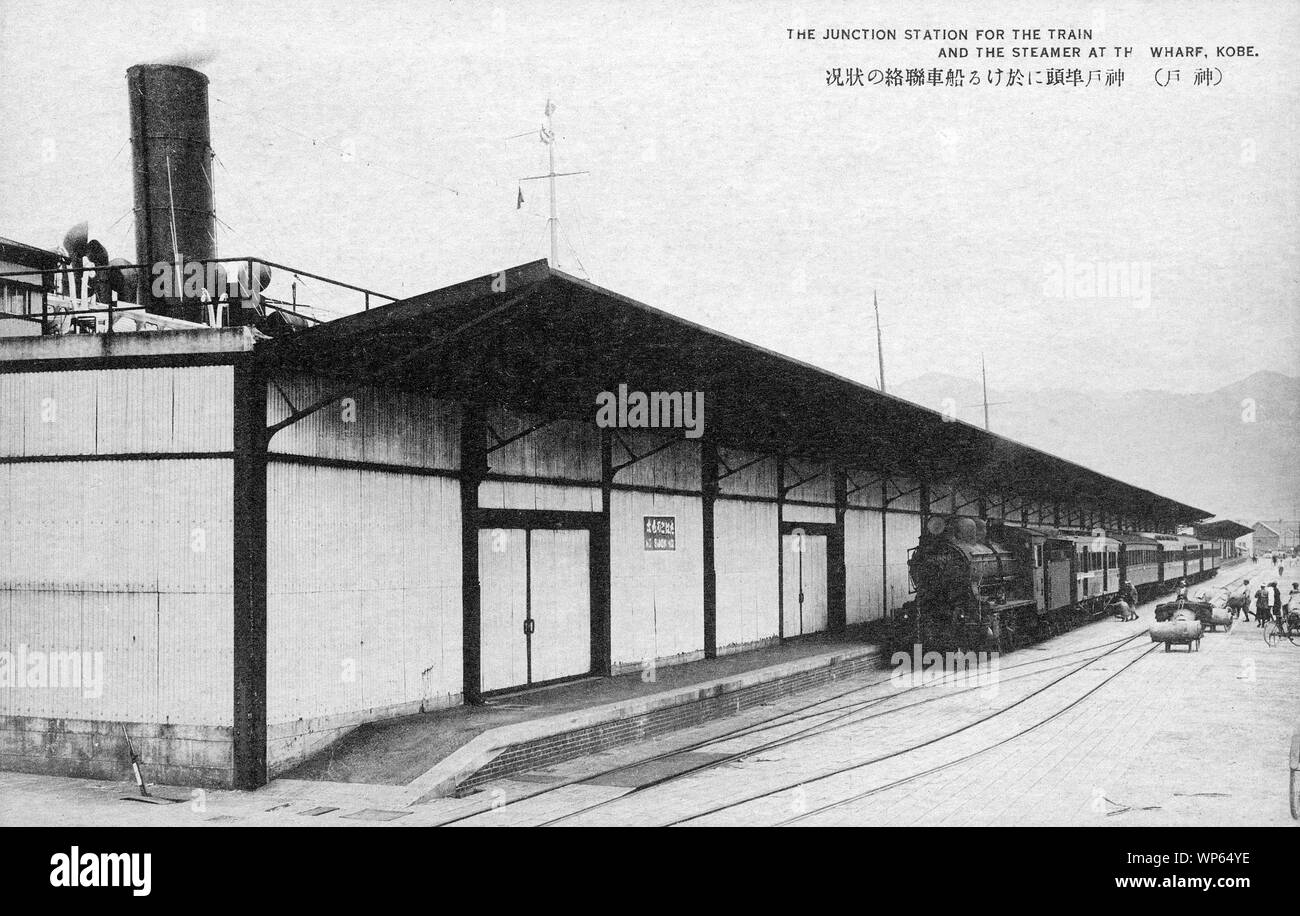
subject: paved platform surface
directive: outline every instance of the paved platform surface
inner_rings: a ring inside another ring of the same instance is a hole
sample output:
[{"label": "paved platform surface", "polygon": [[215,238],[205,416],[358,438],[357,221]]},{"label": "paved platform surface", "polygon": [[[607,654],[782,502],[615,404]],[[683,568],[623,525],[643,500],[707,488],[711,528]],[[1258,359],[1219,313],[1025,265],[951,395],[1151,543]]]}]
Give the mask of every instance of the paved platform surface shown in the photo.
[{"label": "paved platform surface", "polygon": [[[700,726],[485,785],[468,796],[410,804],[401,786],[284,780],[256,793],[165,790],[186,800],[163,808],[118,801],[128,787],[0,772],[0,824],[157,824],[303,826],[379,826],[591,824],[947,825],[1292,825],[1286,801],[1290,733],[1300,722],[1300,647],[1268,647],[1253,622],[1205,636],[1199,652],[1153,650],[1145,635],[1153,603],[1137,622],[1102,621],[1000,659],[997,679],[903,689],[881,672],[868,673]],[[1211,585],[1259,572],[1248,565],[1222,573]]]},{"label": "paved platform surface", "polygon": [[432,766],[491,730],[614,704],[636,705],[636,701],[694,685],[736,678],[764,669],[866,645],[861,626],[835,634],[821,634],[716,658],[666,666],[612,677],[595,677],[496,696],[480,706],[463,706],[363,725],[338,742],[282,775],[282,779],[405,785],[427,773]]}]

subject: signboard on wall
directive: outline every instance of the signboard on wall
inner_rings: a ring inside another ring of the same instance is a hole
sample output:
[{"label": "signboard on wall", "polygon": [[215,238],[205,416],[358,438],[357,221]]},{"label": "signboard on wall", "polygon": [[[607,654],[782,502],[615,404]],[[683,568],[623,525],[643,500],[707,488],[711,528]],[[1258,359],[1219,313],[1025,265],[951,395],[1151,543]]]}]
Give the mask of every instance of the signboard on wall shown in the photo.
[{"label": "signboard on wall", "polygon": [[676,547],[676,525],[674,516],[644,516],[644,547],[645,551],[660,550],[674,551]]}]

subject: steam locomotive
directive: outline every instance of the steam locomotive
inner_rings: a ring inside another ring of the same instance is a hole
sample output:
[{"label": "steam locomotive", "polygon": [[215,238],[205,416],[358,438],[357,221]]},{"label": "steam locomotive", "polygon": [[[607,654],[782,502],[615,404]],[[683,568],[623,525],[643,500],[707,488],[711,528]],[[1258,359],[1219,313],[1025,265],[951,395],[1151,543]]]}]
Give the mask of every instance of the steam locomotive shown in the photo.
[{"label": "steam locomotive", "polygon": [[1223,545],[1189,536],[1026,526],[965,517],[931,518],[907,564],[916,595],[894,619],[890,641],[899,648],[916,644],[939,650],[1009,650],[1047,637],[1104,614],[1126,579],[1136,587],[1140,600],[1175,589],[1183,579],[1189,586],[1213,576],[1225,558]]}]

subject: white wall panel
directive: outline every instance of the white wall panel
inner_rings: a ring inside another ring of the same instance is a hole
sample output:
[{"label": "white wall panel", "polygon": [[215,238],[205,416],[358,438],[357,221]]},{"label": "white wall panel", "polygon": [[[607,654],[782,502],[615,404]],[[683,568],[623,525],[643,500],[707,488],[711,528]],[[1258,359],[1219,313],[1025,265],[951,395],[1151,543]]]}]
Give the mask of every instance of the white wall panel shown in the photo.
[{"label": "white wall panel", "polygon": [[779,636],[778,527],[776,505],[772,503],[718,499],[714,505],[714,528],[717,607],[717,645],[720,652],[731,646],[745,645]]},{"label": "white wall panel", "polygon": [[2,531],[6,547],[0,551],[0,583],[9,588],[210,593],[231,591],[232,537],[232,462],[227,459],[192,459],[0,464],[0,489],[6,509]]},{"label": "white wall panel", "polygon": [[845,512],[846,610],[847,624],[854,624],[880,618],[884,615],[883,567],[881,513],[877,511],[850,509]]},{"label": "white wall panel", "polygon": [[567,511],[600,512],[602,507],[602,494],[599,488],[501,481],[485,481],[479,485],[479,507],[487,508],[560,510]]},{"label": "white wall panel", "polygon": [[[613,665],[627,665],[703,651],[703,586],[701,502],[699,498],[614,490],[611,496],[611,640]],[[676,550],[645,551],[643,519],[648,515],[676,517]]]},{"label": "white wall panel", "polygon": [[205,452],[229,451],[233,446],[233,367],[227,366],[14,373],[0,376],[0,456],[93,455],[194,451]]},{"label": "white wall panel", "polygon": [[232,682],[232,461],[225,459],[31,463],[0,466],[0,644],[8,651],[87,653],[102,660],[103,682],[100,696],[86,696],[83,688],[69,687],[0,691],[0,714],[92,720],[213,725],[231,724]]},{"label": "white wall panel", "polygon": [[896,610],[910,598],[910,580],[907,564],[908,552],[918,546],[921,529],[920,516],[897,513],[886,513],[886,546],[888,601],[890,610]]},{"label": "white wall panel", "polygon": [[836,520],[836,509],[829,507],[782,504],[782,521],[824,524],[834,524]]},{"label": "white wall panel", "polygon": [[460,515],[458,482],[453,479],[271,462],[268,473],[268,716],[272,723],[361,712],[423,701],[442,701],[462,690]]}]

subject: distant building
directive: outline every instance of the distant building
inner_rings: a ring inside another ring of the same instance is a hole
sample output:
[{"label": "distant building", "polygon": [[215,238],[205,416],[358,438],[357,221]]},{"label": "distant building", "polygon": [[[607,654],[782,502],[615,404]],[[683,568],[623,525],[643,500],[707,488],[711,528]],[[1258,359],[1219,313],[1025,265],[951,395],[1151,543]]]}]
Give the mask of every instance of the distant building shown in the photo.
[{"label": "distant building", "polygon": [[1271,527],[1259,521],[1253,526],[1252,535],[1253,549],[1256,554],[1264,554],[1280,549],[1281,539],[1279,533]]}]

